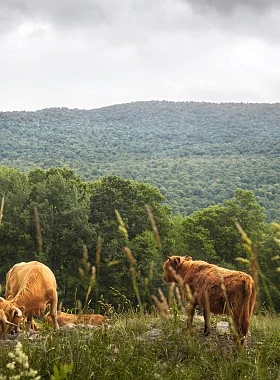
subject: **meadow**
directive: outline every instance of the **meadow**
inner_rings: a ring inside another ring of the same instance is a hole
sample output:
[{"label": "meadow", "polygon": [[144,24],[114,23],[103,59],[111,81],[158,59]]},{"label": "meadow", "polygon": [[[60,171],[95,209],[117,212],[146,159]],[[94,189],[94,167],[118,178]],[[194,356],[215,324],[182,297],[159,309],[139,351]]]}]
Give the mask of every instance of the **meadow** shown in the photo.
[{"label": "meadow", "polygon": [[56,332],[49,326],[41,325],[41,332],[28,337],[24,332],[19,339],[23,347],[18,346],[18,340],[0,341],[0,379],[122,379],[187,379],[196,380],[209,379],[226,380],[233,379],[280,380],[280,314],[261,313],[252,317],[250,332],[244,348],[238,348],[228,332],[218,333],[215,325],[221,318],[212,316],[211,334],[208,338],[202,335],[203,324],[199,317],[195,318],[193,329],[188,329],[186,323],[186,314],[174,303],[167,318],[155,311],[147,314],[133,311],[123,314],[112,314],[108,324],[93,329],[77,325],[73,328],[61,328]]}]

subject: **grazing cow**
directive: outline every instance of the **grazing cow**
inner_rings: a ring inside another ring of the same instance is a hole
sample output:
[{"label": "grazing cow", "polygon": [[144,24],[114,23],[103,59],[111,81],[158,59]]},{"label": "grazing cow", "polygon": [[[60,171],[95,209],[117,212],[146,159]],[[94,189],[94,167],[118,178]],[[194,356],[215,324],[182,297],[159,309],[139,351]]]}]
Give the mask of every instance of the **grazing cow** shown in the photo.
[{"label": "grazing cow", "polygon": [[[99,314],[73,314],[67,313],[60,311],[58,311],[57,316],[57,320],[59,327],[61,327],[71,323],[72,324],[96,325],[100,325],[105,322],[107,321],[107,317],[104,316]],[[46,321],[50,320],[50,316],[48,312],[45,317]]]},{"label": "grazing cow", "polygon": [[46,309],[47,305],[50,305],[50,314],[55,328],[59,328],[57,321],[57,286],[55,277],[52,271],[45,265],[36,261],[26,262],[22,262],[14,265],[9,271],[6,276],[6,290],[5,294],[6,300],[0,296],[0,308],[4,310],[9,321],[16,324],[19,330],[21,320],[23,316],[20,312],[22,311],[27,321],[28,330],[29,330],[32,322],[33,315],[41,315]]},{"label": "grazing cow", "polygon": [[198,306],[202,309],[205,323],[204,331],[204,335],[210,334],[210,313],[231,315],[235,326],[236,332],[240,338],[242,345],[249,330],[249,321],[252,314],[256,298],[255,284],[251,276],[243,272],[226,269],[203,261],[197,261],[188,256],[183,257],[179,256],[170,256],[164,264],[164,273],[163,277],[164,281],[181,283],[184,287],[187,300],[188,298],[188,289],[193,297],[190,303],[190,316],[188,322],[191,326],[196,306]]}]

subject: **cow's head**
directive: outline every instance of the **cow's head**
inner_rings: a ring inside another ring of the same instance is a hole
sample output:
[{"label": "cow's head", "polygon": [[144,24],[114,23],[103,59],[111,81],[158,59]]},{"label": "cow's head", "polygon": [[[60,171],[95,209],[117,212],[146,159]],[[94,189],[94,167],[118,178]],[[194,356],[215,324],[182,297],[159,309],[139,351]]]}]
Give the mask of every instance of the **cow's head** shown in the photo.
[{"label": "cow's head", "polygon": [[7,300],[6,300],[2,297],[0,297],[0,307],[4,312],[7,318],[7,320],[13,325],[10,325],[9,330],[11,332],[16,332],[20,330],[21,320],[22,322],[23,316],[23,312],[24,308],[22,307],[18,307],[11,299]]},{"label": "cow's head", "polygon": [[168,258],[164,264],[163,269],[164,273],[163,274],[163,280],[166,282],[178,282],[178,270],[181,265],[184,261],[188,261],[192,260],[192,257],[188,256],[170,256]]},{"label": "cow's head", "polygon": [[7,333],[9,329],[10,328],[14,328],[17,326],[13,323],[12,323],[9,321],[8,320],[5,313],[3,309],[0,309],[0,325],[2,325],[2,331],[0,331],[0,338],[2,339],[6,339]]}]

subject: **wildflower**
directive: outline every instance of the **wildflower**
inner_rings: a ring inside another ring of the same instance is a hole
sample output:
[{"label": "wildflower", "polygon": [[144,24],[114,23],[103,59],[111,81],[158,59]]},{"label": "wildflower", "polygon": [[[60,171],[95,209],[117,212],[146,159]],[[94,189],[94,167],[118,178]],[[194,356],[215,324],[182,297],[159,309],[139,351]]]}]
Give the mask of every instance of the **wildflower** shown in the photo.
[{"label": "wildflower", "polygon": [[15,362],[11,362],[6,365],[7,368],[12,370],[15,369]]},{"label": "wildflower", "polygon": [[0,380],[19,380],[23,378],[29,378],[35,380],[40,380],[42,376],[38,375],[38,371],[31,368],[30,369],[28,355],[25,354],[23,350],[23,346],[21,342],[16,343],[15,351],[13,352],[9,352],[7,356],[13,360],[7,364],[6,367],[8,370],[13,371],[13,375],[12,373],[9,377],[4,376],[0,374]]}]

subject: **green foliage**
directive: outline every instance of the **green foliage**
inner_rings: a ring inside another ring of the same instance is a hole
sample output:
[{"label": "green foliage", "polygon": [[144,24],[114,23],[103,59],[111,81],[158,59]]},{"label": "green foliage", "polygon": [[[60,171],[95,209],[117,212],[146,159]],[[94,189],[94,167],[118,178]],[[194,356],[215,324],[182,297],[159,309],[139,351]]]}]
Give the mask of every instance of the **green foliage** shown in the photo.
[{"label": "green foliage", "polygon": [[235,258],[239,256],[243,256],[243,249],[241,244],[240,237],[235,224],[237,221],[241,226],[245,226],[246,230],[253,239],[256,244],[260,241],[264,233],[265,225],[265,216],[264,209],[257,204],[253,192],[240,189],[237,189],[235,195],[232,199],[224,201],[223,204],[209,207],[195,212],[190,216],[181,219],[181,237],[180,246],[185,245],[185,251],[196,259],[200,259],[225,265],[226,266],[233,266],[235,263]]},{"label": "green foliage", "polygon": [[0,170],[0,199],[4,198],[5,200],[3,210],[3,215],[2,222],[0,226],[0,260],[1,264],[0,269],[0,281],[1,283],[12,262],[13,263],[21,261],[24,256],[28,260],[32,260],[36,247],[32,238],[32,233],[30,224],[32,217],[29,211],[30,191],[27,175],[16,170],[3,167]]},{"label": "green foliage", "polygon": [[[151,233],[151,223],[148,216],[146,206],[150,207],[159,230],[160,235],[165,233],[169,224],[170,211],[167,207],[162,205],[163,197],[158,190],[147,184],[137,182],[132,180],[128,180],[115,176],[106,176],[92,183],[92,187],[90,221],[93,225],[98,235],[103,239],[101,255],[100,274],[101,280],[99,284],[105,297],[108,296],[113,299],[113,304],[117,307],[119,299],[108,295],[112,292],[108,287],[108,282],[111,288],[118,289],[121,294],[125,294],[130,300],[134,300],[135,294],[131,282],[129,263],[123,251],[124,246],[129,246],[136,259],[137,272],[139,275],[138,279],[141,283],[141,278],[147,278],[151,261],[155,261],[159,263],[161,259],[161,254],[157,245],[154,237]],[[113,261],[116,265],[110,265]]]},{"label": "green foliage", "polygon": [[114,175],[152,184],[160,190],[175,213],[187,215],[195,211],[221,202],[232,197],[236,188],[241,188],[254,191],[258,201],[267,211],[268,220],[279,220],[280,187],[279,168],[279,130],[280,104],[244,104],[224,103],[220,104],[187,102],[159,102],[151,101],[119,105],[93,110],[72,110],[65,108],[54,108],[31,112],[0,112],[0,165],[5,165],[23,170],[28,170],[40,167],[47,169],[53,166],[68,166],[76,171],[84,179],[92,180],[104,175]]},{"label": "green foliage", "polygon": [[145,206],[148,205],[150,206],[160,229],[164,227],[166,217],[170,215],[170,211],[167,206],[162,206],[161,204],[164,198],[158,190],[148,184],[140,183],[136,181],[126,179],[115,176],[105,176],[93,183],[91,198],[91,223],[101,226],[101,230],[97,230],[104,239],[110,239],[111,235],[115,236],[119,233],[118,228],[119,224],[116,215],[116,209],[121,217],[128,231],[129,238],[132,239],[144,230],[150,227],[150,223]]},{"label": "green foliage", "polygon": [[51,380],[63,380],[67,378],[68,374],[70,374],[73,368],[73,364],[60,364],[58,368],[57,365],[54,365],[53,370],[53,375],[51,375]]},{"label": "green foliage", "polygon": [[[35,260],[44,261],[54,272],[58,281],[59,299],[65,308],[76,308],[78,299],[83,306],[99,311],[99,300],[103,299],[118,311],[124,298],[128,300],[127,305],[151,308],[151,296],[162,283],[162,265],[168,255],[174,254],[191,255],[195,259],[202,259],[223,266],[248,271],[248,267],[242,262],[236,262],[236,257],[246,258],[235,222],[240,224],[259,251],[260,267],[264,277],[261,287],[261,301],[264,308],[274,306],[278,311],[280,307],[277,286],[280,274],[275,271],[277,264],[271,259],[277,256],[279,248],[273,238],[273,228],[266,223],[264,209],[258,204],[252,191],[237,189],[234,197],[220,204],[197,211],[188,216],[172,215],[169,208],[164,204],[164,198],[159,190],[147,184],[114,176],[105,176],[95,181],[85,182],[68,168],[34,169],[26,175],[13,169],[4,167],[0,169],[1,189],[1,196],[5,198],[2,222],[0,226],[0,257],[2,264],[0,271],[0,283],[4,284],[7,271],[17,262]],[[83,267],[83,253],[86,246],[87,264],[94,269],[94,280],[91,284],[92,273],[81,274],[78,269]],[[267,293],[271,294],[271,300],[267,302]]]},{"label": "green foliage", "polygon": [[43,177],[41,172],[39,177],[41,180],[34,183],[34,179],[38,177],[38,171],[32,172],[30,174],[32,190],[31,191],[31,207],[36,207],[39,213],[40,223],[43,240],[43,250],[46,258],[46,262],[53,270],[58,280],[59,289],[63,289],[62,297],[67,303],[69,298],[71,300],[77,286],[79,274],[77,270],[82,259],[83,245],[91,246],[96,235],[93,228],[88,220],[89,206],[89,196],[76,178],[74,174],[65,169],[51,169],[46,171]]},{"label": "green foliage", "polygon": [[270,224],[265,226],[265,232],[262,237],[262,239],[256,247],[258,255],[258,260],[260,268],[262,273],[260,281],[261,281],[260,298],[261,307],[265,309],[280,310],[280,289],[279,284],[280,272],[276,270],[279,265],[279,245],[274,240],[277,231],[273,225]]}]

